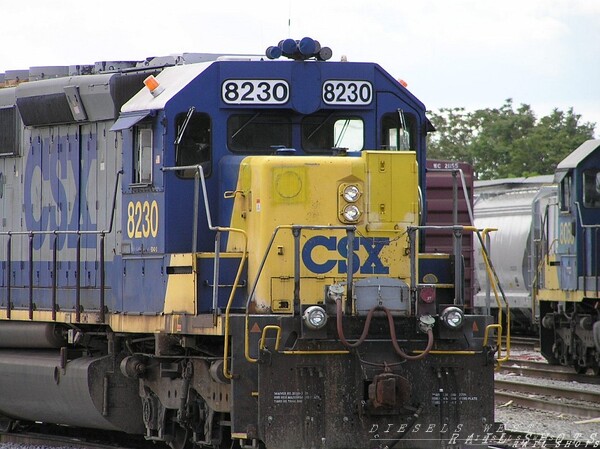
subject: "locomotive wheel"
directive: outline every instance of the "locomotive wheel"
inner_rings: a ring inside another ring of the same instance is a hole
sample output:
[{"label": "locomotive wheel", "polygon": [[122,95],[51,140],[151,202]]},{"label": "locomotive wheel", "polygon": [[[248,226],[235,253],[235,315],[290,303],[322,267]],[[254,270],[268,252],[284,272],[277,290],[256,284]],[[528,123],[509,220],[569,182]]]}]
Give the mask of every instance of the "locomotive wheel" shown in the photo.
[{"label": "locomotive wheel", "polygon": [[188,445],[189,442],[188,437],[188,429],[182,427],[178,425],[176,425],[174,430],[174,434],[173,438],[168,442],[168,446],[172,449],[185,449]]},{"label": "locomotive wheel", "polygon": [[573,365],[573,367],[576,373],[579,374],[584,374],[587,372],[588,368],[586,365],[583,365],[576,361],[575,361]]},{"label": "locomotive wheel", "polygon": [[596,351],[600,352],[600,321],[596,321],[593,325],[592,329],[592,333],[594,342],[596,349]]}]

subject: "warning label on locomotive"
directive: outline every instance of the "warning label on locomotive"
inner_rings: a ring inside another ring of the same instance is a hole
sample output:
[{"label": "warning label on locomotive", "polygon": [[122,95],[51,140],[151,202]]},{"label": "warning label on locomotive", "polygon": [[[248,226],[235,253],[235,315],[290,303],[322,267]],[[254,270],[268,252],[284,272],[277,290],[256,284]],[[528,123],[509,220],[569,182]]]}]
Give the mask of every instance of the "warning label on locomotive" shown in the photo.
[{"label": "warning label on locomotive", "polygon": [[273,402],[276,404],[299,404],[306,400],[319,400],[319,395],[312,395],[308,392],[294,391],[283,391],[279,392],[273,392]]},{"label": "warning label on locomotive", "polygon": [[458,393],[454,392],[432,392],[432,404],[437,405],[444,403],[460,403],[470,401],[479,401],[479,397],[462,392]]},{"label": "warning label on locomotive", "polygon": [[297,403],[303,403],[304,393],[298,391],[294,392],[283,392],[273,392],[274,398],[274,403],[290,403],[288,404]]}]

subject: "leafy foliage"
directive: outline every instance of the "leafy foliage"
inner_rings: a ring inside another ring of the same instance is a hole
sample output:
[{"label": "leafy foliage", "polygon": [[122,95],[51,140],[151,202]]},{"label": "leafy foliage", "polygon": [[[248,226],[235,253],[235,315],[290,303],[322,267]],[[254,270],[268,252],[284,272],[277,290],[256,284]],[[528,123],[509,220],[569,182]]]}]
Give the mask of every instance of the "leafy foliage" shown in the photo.
[{"label": "leafy foliage", "polygon": [[470,112],[462,108],[445,108],[429,113],[429,119],[437,130],[428,136],[428,158],[451,160],[471,163],[479,179],[491,179],[551,174],[559,162],[582,143],[587,140],[593,138],[595,123],[580,123],[581,116],[574,113],[572,108],[565,112],[555,108],[551,114],[538,119],[529,105],[522,104],[515,110],[511,99],[507,99],[502,107],[482,109]]}]

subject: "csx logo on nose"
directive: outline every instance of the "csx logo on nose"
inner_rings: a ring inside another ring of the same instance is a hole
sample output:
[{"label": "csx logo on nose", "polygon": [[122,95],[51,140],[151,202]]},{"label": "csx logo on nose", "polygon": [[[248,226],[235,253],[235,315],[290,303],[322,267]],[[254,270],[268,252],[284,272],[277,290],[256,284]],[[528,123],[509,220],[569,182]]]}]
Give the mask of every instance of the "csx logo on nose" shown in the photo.
[{"label": "csx logo on nose", "polygon": [[[347,273],[347,236],[338,240],[336,237],[314,236],[307,241],[302,250],[302,259],[305,266],[312,272],[320,274],[326,273],[335,269],[336,265],[338,273]],[[384,246],[389,245],[389,238],[368,238],[363,237],[354,239],[352,251],[352,259],[353,273],[357,273],[360,268],[360,274],[389,274],[389,268],[383,264],[380,258],[380,253]],[[332,253],[329,259],[321,262],[315,260],[315,253],[323,250],[327,250],[328,254]],[[367,253],[366,259],[361,263],[360,257],[357,253],[361,247],[365,249]]]}]

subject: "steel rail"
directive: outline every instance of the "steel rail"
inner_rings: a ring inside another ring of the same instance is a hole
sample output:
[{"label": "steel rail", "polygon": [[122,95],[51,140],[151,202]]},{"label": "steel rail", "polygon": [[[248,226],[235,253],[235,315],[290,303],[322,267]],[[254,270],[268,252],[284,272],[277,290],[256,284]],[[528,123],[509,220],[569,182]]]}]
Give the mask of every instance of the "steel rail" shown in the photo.
[{"label": "steel rail", "polygon": [[594,418],[600,416],[600,393],[596,393],[587,391],[561,387],[533,385],[523,382],[501,381],[496,380],[495,385],[495,401],[497,405],[506,404],[539,410],[561,413],[587,418]]},{"label": "steel rail", "polygon": [[501,373],[511,373],[525,377],[541,378],[561,381],[576,382],[583,384],[589,384],[600,385],[600,376],[588,374],[576,374],[571,367],[553,366],[542,362],[522,361],[516,361],[512,360],[502,366]]}]

